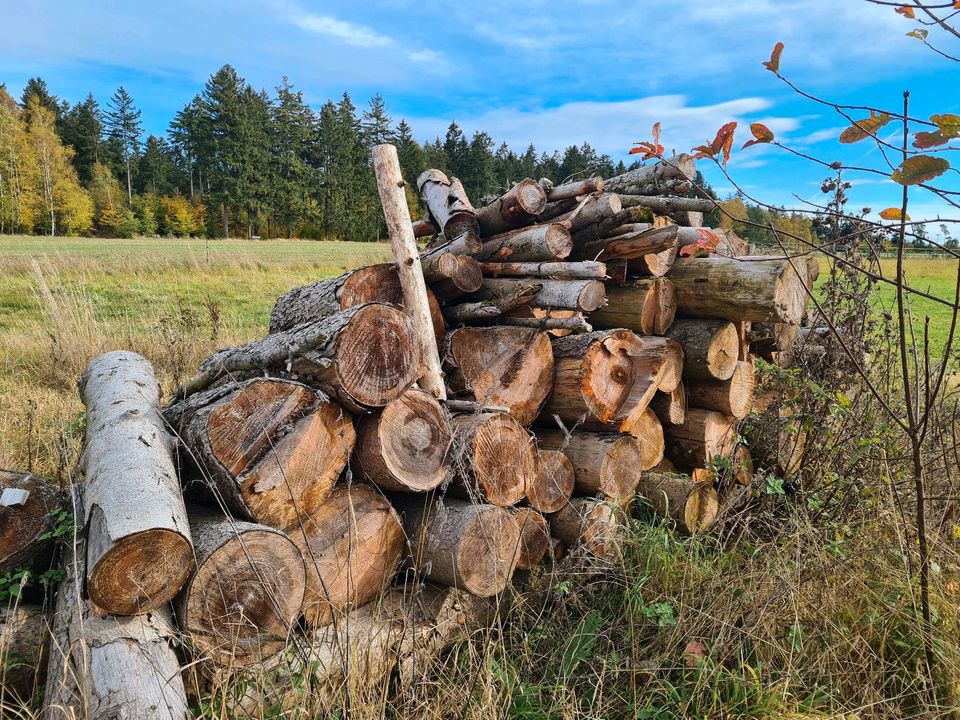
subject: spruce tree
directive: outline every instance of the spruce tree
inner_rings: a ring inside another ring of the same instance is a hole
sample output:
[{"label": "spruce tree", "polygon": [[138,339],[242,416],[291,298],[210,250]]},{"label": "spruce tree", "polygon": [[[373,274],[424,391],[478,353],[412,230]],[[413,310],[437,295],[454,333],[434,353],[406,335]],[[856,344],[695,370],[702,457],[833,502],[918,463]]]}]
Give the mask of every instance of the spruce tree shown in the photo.
[{"label": "spruce tree", "polygon": [[271,137],[271,147],[273,175],[271,204],[279,222],[285,229],[288,238],[293,236],[293,229],[299,221],[306,218],[313,171],[309,164],[310,146],[314,136],[314,115],[303,99],[302,92],[295,91],[285,75],[281,85],[276,88],[277,98],[272,108]]},{"label": "spruce tree", "polygon": [[74,105],[65,112],[59,126],[61,138],[65,144],[73,147],[74,153],[73,164],[80,180],[85,186],[90,184],[94,164],[100,160],[103,126],[99,105],[92,94],[88,94],[85,100]]},{"label": "spruce tree", "polygon": [[49,92],[46,82],[41,77],[31,77],[27,82],[21,95],[21,107],[24,113],[24,120],[28,124],[32,121],[31,98],[35,101],[37,106],[45,108],[51,113],[57,125],[59,125],[60,116],[64,112],[66,104]]},{"label": "spruce tree", "polygon": [[378,92],[368,101],[368,109],[363,112],[361,123],[364,141],[368,148],[385,143],[394,142],[396,137],[392,127],[392,120],[387,111],[385,102],[382,96]]},{"label": "spruce tree", "polygon": [[121,85],[108,102],[104,118],[104,127],[111,146],[117,154],[125,171],[128,197],[128,202],[132,202],[132,166],[140,151],[140,141],[142,133],[141,111],[135,107],[133,99]]},{"label": "spruce tree", "polygon": [[146,140],[143,153],[139,160],[137,176],[138,191],[142,193],[150,192],[156,195],[169,194],[173,192],[176,172],[172,149],[163,138],[151,135]]}]

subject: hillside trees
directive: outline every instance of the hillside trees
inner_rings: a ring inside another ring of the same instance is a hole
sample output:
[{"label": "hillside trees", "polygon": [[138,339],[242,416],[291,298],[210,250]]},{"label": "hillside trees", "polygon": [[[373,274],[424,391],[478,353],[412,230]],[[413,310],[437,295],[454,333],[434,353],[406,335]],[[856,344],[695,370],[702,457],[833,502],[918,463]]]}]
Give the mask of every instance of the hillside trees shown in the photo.
[{"label": "hillside trees", "polygon": [[132,166],[140,151],[140,144],[143,131],[140,111],[135,106],[132,98],[121,85],[109,100],[104,118],[104,124],[110,149],[115,153],[125,170],[128,202],[132,203]]},{"label": "hillside trees", "polygon": [[59,124],[59,133],[64,144],[72,147],[74,151],[73,163],[80,181],[85,185],[90,184],[94,164],[101,160],[102,137],[104,130],[101,109],[92,94],[88,94],[84,101],[76,103],[64,112]]}]

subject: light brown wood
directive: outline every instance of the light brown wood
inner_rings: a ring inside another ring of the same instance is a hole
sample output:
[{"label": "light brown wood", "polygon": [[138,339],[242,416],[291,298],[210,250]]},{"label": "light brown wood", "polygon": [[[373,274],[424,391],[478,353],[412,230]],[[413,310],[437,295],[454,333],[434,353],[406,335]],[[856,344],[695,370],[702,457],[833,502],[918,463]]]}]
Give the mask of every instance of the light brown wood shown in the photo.
[{"label": "light brown wood", "polygon": [[533,482],[537,471],[536,449],[531,435],[508,413],[477,413],[454,416],[452,422],[454,433],[452,453],[455,476],[448,488],[448,494],[490,503],[497,506],[510,506],[520,501],[526,493],[528,485]]},{"label": "light brown wood", "polygon": [[684,424],[680,425],[668,425],[664,427],[668,455],[677,467],[687,469],[694,467],[705,467],[714,459],[720,457],[729,457],[735,448],[736,436],[735,419],[714,411],[688,407]]},{"label": "light brown wood", "polygon": [[589,554],[602,559],[615,559],[620,553],[623,537],[622,513],[617,504],[594,498],[574,498],[559,511],[547,516],[552,535],[570,549],[580,548]]},{"label": "light brown wood", "polygon": [[621,194],[620,198],[622,206],[626,208],[637,206],[647,208],[660,215],[671,215],[683,212],[691,212],[708,213],[718,206],[714,200],[707,198],[700,198],[642,195],[633,195]]},{"label": "light brown wood", "polygon": [[542,429],[537,432],[538,444],[543,450],[558,450],[568,457],[574,468],[576,493],[587,495],[601,494],[611,500],[621,501],[630,497],[635,493],[644,464],[644,453],[640,442],[630,435],[613,433],[597,433],[578,430],[569,434],[559,430]]},{"label": "light brown wood", "polygon": [[351,465],[355,476],[363,479],[386,491],[409,492],[427,491],[436,487],[452,476],[450,449],[452,434],[448,414],[431,395],[417,389],[411,389],[380,412],[367,415],[359,420],[357,428],[357,442]]},{"label": "light brown wood", "polygon": [[554,372],[553,352],[548,335],[542,331],[517,327],[492,327],[488,328],[463,328],[452,331],[446,338],[443,357],[444,367],[452,395],[474,400],[480,404],[503,407],[522,425],[530,425],[537,416],[552,388]]},{"label": "light brown wood", "polygon": [[521,570],[531,569],[540,563],[550,549],[550,533],[548,521],[541,513],[534,509],[525,507],[511,509],[520,531],[520,536],[517,554],[516,569]]},{"label": "light brown wood", "polygon": [[668,335],[684,347],[684,377],[691,380],[704,379],[727,380],[733,375],[739,355],[739,338],[736,327],[730,321],[710,320],[677,319],[668,330]]},{"label": "light brown wood", "polygon": [[435,282],[431,282],[430,287],[438,298],[444,301],[448,301],[476,291],[481,286],[483,275],[479,262],[468,256],[456,256],[449,275]]},{"label": "light brown wood", "polygon": [[229,520],[221,515],[191,509],[191,525],[195,544],[197,569],[177,598],[176,608],[179,625],[197,657],[220,664],[242,666],[259,662],[280,651],[286,644],[302,609],[306,584],[305,566],[301,551],[284,533],[264,525]]},{"label": "light brown wood", "polygon": [[199,481],[209,486],[215,498],[240,517],[284,530],[295,528],[325,501],[354,449],[356,437],[350,416],[340,406],[303,384],[284,380],[260,378],[240,383],[231,383],[187,398],[177,423],[173,425],[193,461],[201,471]]},{"label": "light brown wood", "polygon": [[666,338],[665,353],[657,383],[658,390],[669,393],[674,391],[682,382],[685,363],[685,354],[684,345],[672,338]]},{"label": "light brown wood", "polygon": [[405,536],[398,516],[388,501],[372,486],[358,483],[340,486],[304,521],[302,528],[291,534],[291,538],[301,551],[307,568],[303,611],[308,626],[317,627],[329,624],[351,610],[373,600],[387,588],[405,549]]},{"label": "light brown wood", "polygon": [[537,312],[543,310],[539,308],[531,308],[532,312],[528,315],[511,315],[502,316],[497,320],[498,324],[536,329],[550,332],[552,336],[558,337],[573,334],[591,332],[593,329],[583,314],[574,312],[568,317],[557,317],[556,313],[566,313],[570,311],[545,311],[541,314]]},{"label": "light brown wood", "polygon": [[690,380],[687,386],[687,400],[690,406],[711,410],[740,419],[746,418],[753,406],[753,399],[755,380],[753,363],[738,361],[732,376],[727,380]]},{"label": "light brown wood", "polygon": [[174,443],[159,410],[159,386],[149,361],[133,352],[115,351],[93,358],[80,379],[80,391],[86,410],[86,432],[81,466],[84,477],[84,501],[87,531],[86,592],[92,602],[105,612],[121,615],[144,614],[168,603],[184,584],[194,564],[190,529],[173,459]]},{"label": "light brown wood", "polygon": [[457,178],[449,178],[441,171],[434,169],[425,170],[417,179],[416,184],[422,201],[428,212],[428,218],[439,232],[449,241],[454,241],[466,234],[479,235],[476,212],[466,194],[462,184]]},{"label": "light brown wood", "polygon": [[681,381],[671,393],[661,391],[656,394],[650,404],[650,408],[656,413],[662,424],[679,425],[684,424],[687,408],[687,399],[684,385]]},{"label": "light brown wood", "polygon": [[602,261],[625,260],[630,261],[650,255],[656,255],[670,251],[675,247],[677,240],[676,225],[663,227],[653,227],[642,231],[609,237],[604,237],[577,245],[571,256],[573,260],[597,260]]},{"label": "light brown wood", "polygon": [[580,262],[486,262],[479,264],[484,275],[490,277],[531,277],[565,279],[604,279],[608,276],[604,262],[582,261]]},{"label": "light brown wood", "polygon": [[676,303],[675,292],[672,284],[667,278],[646,278],[631,280],[621,286],[607,285],[606,292],[607,301],[605,306],[590,314],[590,323],[598,329],[626,328],[643,335],[664,335],[673,323],[676,311]]},{"label": "light brown wood", "polygon": [[546,193],[546,198],[548,202],[554,202],[560,200],[577,197],[594,193],[603,193],[604,181],[600,176],[581,180],[568,182],[557,186],[550,182],[548,187],[542,179],[540,182]]},{"label": "light brown wood", "polygon": [[[405,309],[411,320],[415,340],[421,347],[423,361],[422,374],[419,379],[420,387],[440,400],[446,398],[436,338],[434,332],[418,246],[412,229],[396,147],[390,144],[381,144],[372,148],[373,167],[402,291]],[[455,283],[459,289],[461,284],[471,285],[462,281],[458,269]],[[460,267],[470,259],[462,256]]]},{"label": "light brown wood", "polygon": [[54,544],[52,537],[42,537],[55,527],[53,514],[64,506],[65,497],[62,488],[31,473],[0,470],[0,574],[18,568],[38,568],[50,560]]},{"label": "light brown wood", "polygon": [[483,597],[490,597],[503,591],[514,570],[520,538],[520,528],[509,510],[497,506],[447,498],[434,503],[428,499],[411,496],[400,501],[403,524],[407,534],[412,567],[423,572],[428,579]]},{"label": "light brown wood", "polygon": [[[535,284],[541,287],[532,297],[529,304],[539,307],[575,310],[588,312],[601,308],[605,299],[605,291],[603,283],[595,279],[581,280],[566,280],[536,279]],[[476,297],[483,299],[510,297],[533,283],[527,279],[501,278],[484,278],[482,285]]]},{"label": "light brown wood", "polygon": [[690,181],[694,178],[696,171],[695,162],[690,155],[682,154],[657,161],[639,168],[605,180],[605,188],[607,192],[635,195],[660,195],[671,194],[682,195],[690,186]]},{"label": "light brown wood", "polygon": [[527,503],[533,508],[543,513],[549,513],[558,511],[567,503],[572,495],[575,485],[575,469],[572,462],[562,451],[541,449],[538,454],[538,470],[533,481],[528,487],[526,498]]},{"label": "light brown wood", "polygon": [[43,685],[47,666],[47,650],[49,642],[49,631],[48,618],[42,607],[18,603],[0,608],[0,685],[4,699],[11,707],[19,704],[28,705],[35,692]]},{"label": "light brown wood", "polygon": [[688,476],[672,474],[648,473],[642,478],[638,494],[648,502],[656,514],[672,519],[680,529],[689,534],[706,530],[715,522],[719,507],[717,491],[707,483],[698,483]]},{"label": "light brown wood", "polygon": [[565,224],[574,234],[591,226],[598,225],[615,216],[623,210],[619,198],[615,195],[605,193],[597,195],[588,196],[585,200],[574,205],[573,209],[555,218],[554,222]]},{"label": "light brown wood", "polygon": [[665,451],[665,438],[662,424],[652,409],[648,407],[636,420],[623,429],[638,441],[641,450],[640,467],[644,472],[655,467],[663,460]]},{"label": "light brown wood", "polygon": [[641,256],[627,261],[627,271],[630,276],[643,277],[662,277],[668,275],[677,258],[679,248],[675,245],[662,251]]},{"label": "light brown wood", "polygon": [[570,231],[565,225],[558,223],[548,223],[521,228],[489,237],[485,240],[481,249],[476,255],[477,259],[492,262],[554,262],[563,260],[569,256],[573,248],[573,243]]},{"label": "light brown wood", "polygon": [[547,201],[546,195],[541,187],[532,179],[526,178],[515,184],[512,188],[489,204],[481,207],[477,212],[481,236],[490,236],[533,222],[538,214],[545,209]]}]

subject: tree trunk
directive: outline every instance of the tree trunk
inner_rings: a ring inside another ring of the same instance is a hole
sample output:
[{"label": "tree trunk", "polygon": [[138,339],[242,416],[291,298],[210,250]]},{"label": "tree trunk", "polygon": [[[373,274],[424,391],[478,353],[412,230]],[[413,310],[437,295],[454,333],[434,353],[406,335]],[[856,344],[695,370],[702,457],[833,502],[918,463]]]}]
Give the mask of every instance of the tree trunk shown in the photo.
[{"label": "tree trunk", "polygon": [[433,489],[451,477],[453,471],[449,455],[452,435],[449,417],[443,407],[430,395],[417,389],[411,389],[380,412],[362,417],[358,422],[356,450],[351,463],[354,474],[386,491],[407,492],[419,492]]},{"label": "tree trunk", "polygon": [[655,467],[663,460],[665,451],[665,442],[663,426],[654,411],[648,407],[633,423],[623,429],[639,442],[641,451],[640,469],[646,471]]},{"label": "tree trunk", "polygon": [[[622,233],[613,233],[622,226],[630,227],[634,224],[650,217],[650,212],[642,208],[627,208],[611,214],[605,211],[596,221],[580,226],[572,235],[575,247],[582,247],[609,235]],[[614,206],[620,204],[619,196],[611,196],[615,198],[612,202]]]},{"label": "tree trunk", "polygon": [[674,245],[662,251],[645,255],[627,261],[627,268],[629,276],[642,277],[663,277],[671,271],[678,254],[678,246]]},{"label": "tree trunk", "polygon": [[466,234],[480,235],[477,219],[477,212],[470,202],[460,181],[456,178],[450,179],[439,170],[431,169],[423,172],[417,179],[417,186],[421,199],[428,211],[428,216],[438,230],[449,241],[454,241]]},{"label": "tree trunk", "polygon": [[650,255],[654,255],[668,251],[676,245],[676,225],[671,225],[610,237],[605,237],[578,245],[572,255],[575,260],[594,259],[602,261],[625,260],[633,260]]},{"label": "tree trunk", "polygon": [[708,466],[714,458],[729,457],[734,450],[736,439],[735,419],[714,411],[688,407],[684,424],[665,426],[667,453],[676,466],[685,469]]},{"label": "tree trunk", "polygon": [[676,300],[674,288],[671,282],[665,278],[647,278],[628,281],[624,286],[608,285],[606,289],[607,302],[605,306],[591,313],[590,321],[593,326],[600,329],[626,328],[643,335],[664,335],[673,323],[676,310]]},{"label": "tree trunk", "polygon": [[104,617],[83,592],[85,542],[79,539],[67,552],[66,577],[59,586],[55,613],[51,621],[51,641],[42,715],[42,720],[72,720],[82,718],[101,718],[115,720],[187,720],[193,716],[189,710],[177,657],[171,645],[177,635],[168,607],[162,604],[148,613],[131,617]]},{"label": "tree trunk", "polygon": [[546,195],[541,187],[532,179],[526,177],[491,203],[479,209],[477,215],[481,235],[486,236],[494,235],[533,222],[538,214],[545,209],[547,201]]},{"label": "tree trunk", "polygon": [[431,288],[436,296],[442,300],[448,301],[476,291],[481,287],[483,276],[479,263],[471,257],[465,256],[455,256],[455,266],[448,276],[432,283]]},{"label": "tree trunk", "polygon": [[569,458],[562,451],[541,449],[538,454],[538,469],[533,482],[528,486],[526,501],[533,508],[543,513],[551,513],[560,510],[569,500],[572,495],[575,484],[575,469]]},{"label": "tree trunk", "polygon": [[570,229],[571,233],[575,234],[589,227],[598,225],[618,215],[623,209],[617,195],[605,194],[590,196],[582,202],[574,204],[573,209],[555,218],[554,222],[561,223]]},{"label": "tree trunk", "polygon": [[683,212],[691,212],[708,213],[717,207],[717,203],[712,199],[704,198],[675,197],[671,196],[629,195],[620,195],[621,204],[624,208],[637,207],[644,207],[659,215],[671,215]]},{"label": "tree trunk", "polygon": [[697,483],[691,477],[677,474],[647,473],[642,479],[638,494],[647,500],[656,514],[673,520],[682,531],[691,534],[708,529],[716,519],[719,507],[717,492],[711,485],[704,483]]},{"label": "tree trunk", "polygon": [[553,314],[568,311],[547,311],[543,314],[513,315],[502,316],[497,320],[498,324],[548,331],[557,337],[573,334],[592,332],[593,329],[582,313],[574,313],[568,317],[557,317]]},{"label": "tree trunk", "polygon": [[86,590],[91,601],[105,612],[122,615],[144,614],[169,602],[185,582],[193,566],[190,529],[173,460],[174,444],[158,408],[160,389],[149,361],[133,352],[117,351],[104,354],[91,361],[80,380],[80,392],[86,408],[85,445],[81,465],[84,476],[84,502],[87,529]]},{"label": "tree trunk", "polygon": [[202,473],[201,481],[208,484],[216,498],[239,516],[282,530],[291,530],[324,503],[351,455],[356,440],[350,416],[339,406],[305,385],[291,381],[260,378],[236,384],[232,383],[191,396],[177,409],[171,408],[167,415]]},{"label": "tree trunk", "polygon": [[225,375],[253,371],[264,371],[292,376],[319,386],[354,412],[363,412],[372,407],[381,407],[402,395],[422,374],[422,352],[409,317],[393,307],[375,302],[349,308],[327,318],[296,327],[241,346],[218,351],[201,364],[199,375],[188,385],[183,394],[189,395],[208,386]]},{"label": "tree trunk", "polygon": [[688,403],[694,407],[717,411],[725,415],[741,419],[745,418],[752,408],[755,381],[753,363],[738,361],[729,380],[690,380],[686,388]]},{"label": "tree trunk", "polygon": [[575,479],[575,492],[584,495],[602,495],[610,500],[621,501],[629,498],[635,493],[643,466],[643,448],[637,439],[627,434],[586,432],[578,430],[569,434],[559,430],[544,430],[537,432],[538,444],[543,449],[561,451],[568,457],[574,467]]},{"label": "tree trunk", "polygon": [[649,164],[623,174],[605,180],[605,188],[607,192],[635,195],[653,195],[682,194],[688,189],[696,171],[695,163],[692,157],[686,154],[681,154]]},{"label": "tree trunk", "polygon": [[191,525],[196,549],[197,569],[177,598],[176,607],[179,626],[188,639],[198,659],[209,659],[218,664],[240,666],[259,662],[282,650],[302,609],[306,584],[304,560],[300,550],[284,533],[269,527],[196,511],[191,513]]},{"label": "tree trunk", "polygon": [[513,292],[500,297],[494,297],[476,302],[470,302],[449,306],[445,310],[445,317],[450,325],[473,322],[488,322],[492,319],[500,317],[507,313],[527,305],[535,298],[542,288],[542,284],[534,282],[519,284]]},{"label": "tree trunk", "polygon": [[[0,686],[5,700],[13,705],[19,704],[27,705],[34,696],[35,690],[43,685],[48,658],[49,630],[47,614],[39,607],[8,603],[7,607],[0,608]],[[0,708],[5,707],[6,703],[0,702]]]},{"label": "tree trunk", "polygon": [[716,320],[699,320],[677,319],[668,331],[670,337],[682,344],[685,352],[683,373],[685,378],[692,380],[727,380],[733,375],[739,356],[739,340],[736,328],[731,322]]},{"label": "tree trunk", "polygon": [[798,337],[800,328],[797,324],[778,323],[752,323],[748,336],[750,352],[758,355],[767,356],[773,353],[789,351],[793,346]]},{"label": "tree trunk", "polygon": [[615,504],[595,498],[574,498],[558,512],[551,514],[547,517],[552,535],[559,540],[569,549],[581,548],[595,557],[614,559],[619,554],[623,536],[622,513]]},{"label": "tree trunk", "polygon": [[678,302],[678,315],[694,317],[799,324],[806,309],[808,297],[805,287],[806,278],[801,279],[786,258],[750,256],[745,258],[690,258],[674,265],[669,276],[676,286]]},{"label": "tree trunk", "polygon": [[468,415],[455,415],[452,422],[454,433],[452,452],[455,475],[447,492],[457,497],[487,502],[497,506],[510,506],[520,501],[526,493],[528,485],[533,484],[537,469],[536,449],[530,435],[511,415],[504,413],[477,413]]},{"label": "tree trunk", "polygon": [[[290,290],[278,299],[271,314],[269,329],[271,333],[290,330],[299,325],[319,321],[351,307],[373,302],[397,305],[403,305],[403,297],[396,266],[392,264],[378,264],[350,271],[340,276]],[[437,339],[442,339],[445,329],[442,312],[433,292],[428,288],[427,292],[431,310],[432,325]]]},{"label": "tree trunk", "polygon": [[559,185],[554,185],[548,181],[549,185],[541,179],[540,183],[546,193],[546,198],[548,202],[553,202],[595,193],[602,193],[604,188],[604,182],[602,178],[598,176],[592,178],[570,182]]},{"label": "tree trunk", "polygon": [[379,491],[369,485],[358,483],[338,487],[329,498],[304,521],[302,528],[291,534],[291,538],[301,550],[307,570],[303,614],[308,625],[314,628],[329,624],[351,610],[373,600],[387,588],[405,549],[405,538],[399,518],[390,504]]},{"label": "tree trunk", "polygon": [[651,402],[650,407],[660,420],[662,424],[681,425],[685,422],[687,407],[687,401],[684,384],[682,382],[670,393],[661,391],[657,393]]},{"label": "tree trunk", "polygon": [[403,525],[409,539],[409,550],[413,567],[423,572],[429,580],[467,591],[481,597],[489,597],[503,591],[514,570],[520,538],[520,528],[509,510],[496,506],[446,498],[437,502],[430,502],[429,498],[411,497],[401,502]]},{"label": "tree trunk", "polygon": [[552,388],[554,372],[553,353],[549,336],[543,331],[516,327],[491,327],[487,328],[462,328],[447,334],[443,355],[444,365],[451,391],[458,396],[466,396],[483,405],[504,407],[524,426],[531,424],[538,414]]},{"label": "tree trunk", "polygon": [[789,477],[798,473],[802,466],[808,435],[801,418],[797,417],[789,408],[774,405],[752,420],[745,429],[745,433],[755,465],[759,468],[768,470],[781,477]]},{"label": "tree trunk", "polygon": [[42,537],[53,528],[55,520],[51,515],[64,506],[64,494],[63,489],[29,473],[0,470],[0,574],[22,567],[39,568],[50,561],[54,544],[53,538]]},{"label": "tree trunk", "polygon": [[598,279],[602,280],[607,277],[606,266],[601,262],[583,261],[585,262],[486,262],[480,263],[481,271],[488,277],[530,277],[564,279]]},{"label": "tree trunk", "polygon": [[510,509],[520,530],[520,537],[517,555],[516,568],[520,570],[528,570],[538,565],[550,549],[550,533],[548,521],[541,513],[534,509],[523,507]]},{"label": "tree trunk", "polygon": [[[558,280],[538,279],[535,284],[540,285],[540,289],[532,298],[530,304],[537,307],[566,309],[590,312],[601,307],[604,303],[605,291],[603,283],[596,280]],[[532,284],[528,279],[498,279],[484,278],[481,288],[477,295],[481,299],[506,297],[518,292],[525,286]]]},{"label": "tree trunk", "polygon": [[551,223],[531,226],[513,230],[487,238],[483,243],[481,250],[476,255],[477,259],[495,262],[501,261],[520,262],[548,262],[559,261],[568,257],[573,248],[573,241],[570,231],[565,225],[558,223]]}]

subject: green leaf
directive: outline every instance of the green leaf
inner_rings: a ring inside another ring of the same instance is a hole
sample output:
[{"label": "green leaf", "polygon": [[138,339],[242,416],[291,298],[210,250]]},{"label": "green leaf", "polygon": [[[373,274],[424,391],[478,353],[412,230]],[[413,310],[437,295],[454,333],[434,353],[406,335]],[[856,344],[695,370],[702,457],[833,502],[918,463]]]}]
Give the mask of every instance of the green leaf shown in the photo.
[{"label": "green leaf", "polygon": [[906,159],[899,168],[892,173],[891,179],[900,184],[906,186],[919,184],[940,176],[950,168],[949,162],[945,159],[927,155],[916,155]]},{"label": "green leaf", "polygon": [[930,117],[930,121],[934,123],[943,134],[951,138],[960,136],[960,115],[952,114],[935,114]]},{"label": "green leaf", "polygon": [[561,661],[561,667],[563,675],[570,675],[582,661],[588,657],[593,650],[597,640],[597,634],[603,624],[602,615],[596,611],[590,611],[581,621],[564,649]]},{"label": "green leaf", "polygon": [[875,136],[878,130],[890,122],[891,118],[889,114],[883,113],[879,115],[873,115],[865,119],[856,121],[856,124],[849,127],[842,132],[838,140],[844,144],[848,144],[855,143],[868,137]]}]

